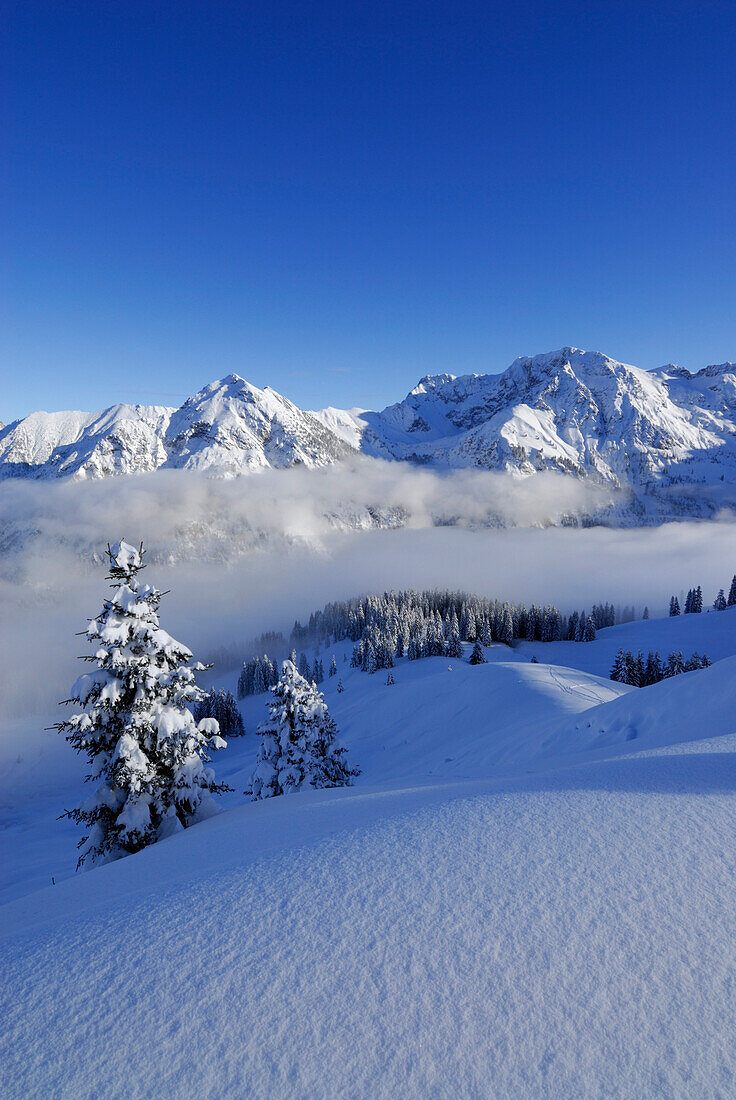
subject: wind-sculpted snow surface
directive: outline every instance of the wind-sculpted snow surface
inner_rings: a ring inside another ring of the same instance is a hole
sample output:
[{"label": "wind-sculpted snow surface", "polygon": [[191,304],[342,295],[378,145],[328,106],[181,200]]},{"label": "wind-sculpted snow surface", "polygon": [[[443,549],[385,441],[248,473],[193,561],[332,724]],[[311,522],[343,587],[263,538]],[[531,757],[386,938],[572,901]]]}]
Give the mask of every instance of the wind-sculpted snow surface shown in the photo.
[{"label": "wind-sculpted snow surface", "polygon": [[301,410],[270,388],[260,390],[233,373],[207,386],[178,409],[119,405],[98,414],[39,412],[0,429],[0,477],[95,478],[169,468],[197,470],[225,478],[266,468],[301,466],[313,469],[339,463],[357,453],[424,466],[504,471],[519,481],[549,470],[607,489],[609,495],[562,518],[633,525],[686,516],[710,516],[723,507],[736,507],[736,368],[730,362],[694,373],[672,366],[649,372],[620,363],[604,355],[568,347],[553,353],[518,359],[502,374],[453,376],[448,374],[425,377],[404,400],[379,412],[344,411],[332,408],[314,413]]},{"label": "wind-sculpted snow surface", "polygon": [[[0,994],[0,1093],[13,1099],[54,1096],[79,1098],[226,1096],[395,1097],[730,1096],[736,1076],[733,988],[736,965],[736,612],[727,611],[604,628],[594,642],[488,646],[484,666],[440,658],[396,662],[393,685],[348,666],[346,642],[333,648],[340,673],[321,684],[344,741],[364,769],[355,786],[242,802],[257,749],[252,731],[265,714],[266,694],[243,701],[246,734],[223,751],[219,773],[235,788],[225,813],[113,864],[73,877],[73,843],[50,813],[76,781],[61,750],[29,738],[26,766],[8,757],[0,802],[13,900],[0,907],[4,980]],[[715,664],[642,690],[605,679],[610,646],[661,647],[674,641],[714,652]],[[49,855],[70,865],[54,886],[27,893],[54,872]],[[576,655],[599,673],[564,666],[562,657]]]},{"label": "wind-sculpted snow surface", "polygon": [[311,792],[242,807],[127,860],[0,909],[4,957],[0,1082],[7,1097],[363,1096],[729,1096],[736,1070],[732,998],[736,928],[736,775],[732,738],[725,753],[614,761],[512,783],[479,782],[385,793]]}]

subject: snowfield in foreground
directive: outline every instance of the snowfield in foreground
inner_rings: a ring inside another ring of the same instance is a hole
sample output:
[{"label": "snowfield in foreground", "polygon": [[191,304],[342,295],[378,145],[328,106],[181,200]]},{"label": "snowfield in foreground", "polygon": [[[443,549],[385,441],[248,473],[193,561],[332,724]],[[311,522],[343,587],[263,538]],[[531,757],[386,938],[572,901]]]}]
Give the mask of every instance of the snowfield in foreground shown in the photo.
[{"label": "snowfield in foreground", "polygon": [[[26,761],[6,758],[2,773],[2,825],[14,854],[4,880],[14,898],[0,908],[3,960],[0,1090],[8,1097],[437,1096],[731,1096],[736,1088],[736,616],[733,611],[612,627],[592,642],[491,648],[488,665],[476,667],[439,658],[396,665],[396,684],[348,669],[336,647],[345,692],[336,694],[336,676],[322,685],[352,757],[364,770],[354,788],[303,793],[257,803],[245,803],[242,790],[255,754],[254,724],[263,716],[265,695],[243,703],[247,735],[218,756],[216,771],[236,788],[221,815],[114,865],[72,876],[74,830],[53,821],[53,810],[78,793],[82,767],[57,741],[39,739]],[[715,665],[638,691],[606,680],[611,652],[623,647],[668,649],[674,637],[679,649],[708,651]],[[33,889],[55,872],[58,885]]]}]

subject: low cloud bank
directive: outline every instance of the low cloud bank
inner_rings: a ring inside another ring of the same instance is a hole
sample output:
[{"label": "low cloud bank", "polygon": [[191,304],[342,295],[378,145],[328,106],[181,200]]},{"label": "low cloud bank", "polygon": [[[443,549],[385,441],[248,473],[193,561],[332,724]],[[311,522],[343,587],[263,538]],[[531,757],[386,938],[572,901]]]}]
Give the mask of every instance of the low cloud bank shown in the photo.
[{"label": "low cloud bank", "polygon": [[11,570],[32,582],[34,554],[46,555],[51,544],[58,553],[93,558],[111,537],[140,535],[148,543],[150,558],[165,561],[192,559],[228,560],[269,543],[323,545],[336,530],[365,529],[381,526],[421,529],[436,526],[543,526],[560,523],[564,517],[590,513],[612,502],[611,491],[548,471],[523,480],[503,473],[474,470],[439,472],[357,456],[353,461],[319,470],[268,470],[228,481],[208,478],[188,471],[159,471],[150,475],[85,482],[4,481],[0,483],[0,574],[7,576]]},{"label": "low cloud bank", "polygon": [[[100,608],[107,591],[102,556],[107,539],[143,540],[154,549],[146,578],[170,592],[162,606],[162,624],[203,657],[220,646],[244,645],[263,629],[285,630],[327,601],[394,587],[450,587],[527,602],[554,602],[565,611],[603,600],[649,607],[663,614],[670,594],[700,583],[709,602],[736,570],[736,522],[680,523],[645,529],[493,528],[479,526],[504,505],[519,520],[542,523],[555,506],[568,512],[581,485],[551,476],[521,483],[465,470],[444,478],[418,469],[397,486],[384,464],[370,464],[366,487],[363,465],[348,471],[289,471],[287,477],[267,475],[226,483],[176,475],[69,485],[6,484],[0,487],[3,551],[0,555],[0,666],[3,670],[0,718],[39,715],[39,724],[57,718],[56,701],[65,696],[80,667],[74,656],[85,652],[84,638],[73,637]],[[372,509],[403,509],[395,530],[375,530]],[[345,517],[353,507],[366,530],[348,529]],[[456,518],[456,526],[434,526]]]}]

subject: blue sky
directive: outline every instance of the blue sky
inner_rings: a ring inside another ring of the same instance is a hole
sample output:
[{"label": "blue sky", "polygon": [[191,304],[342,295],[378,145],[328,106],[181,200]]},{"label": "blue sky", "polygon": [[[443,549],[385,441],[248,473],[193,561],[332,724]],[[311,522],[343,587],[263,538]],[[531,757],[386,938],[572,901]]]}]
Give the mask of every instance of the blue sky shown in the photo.
[{"label": "blue sky", "polygon": [[119,400],[170,404],[231,370],[307,405],[379,406],[400,398],[425,372],[501,371],[515,357],[574,343],[648,368],[671,360],[692,368],[736,357],[736,16],[731,3],[435,2],[169,3],[110,0],[43,3],[16,0],[5,5],[1,35],[0,419],[7,421],[37,408],[98,408]]}]

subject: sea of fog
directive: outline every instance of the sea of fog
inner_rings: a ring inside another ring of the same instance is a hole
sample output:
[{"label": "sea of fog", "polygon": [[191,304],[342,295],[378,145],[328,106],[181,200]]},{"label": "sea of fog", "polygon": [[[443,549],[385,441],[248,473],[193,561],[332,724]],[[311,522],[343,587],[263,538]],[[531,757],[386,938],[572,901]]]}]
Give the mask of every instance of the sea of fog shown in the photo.
[{"label": "sea of fog", "polygon": [[[76,656],[85,652],[86,639],[75,636],[99,610],[108,590],[103,559],[107,540],[144,541],[151,549],[146,579],[169,592],[162,603],[161,624],[204,659],[221,646],[236,649],[264,630],[284,630],[330,601],[390,588],[450,587],[502,599],[557,604],[564,612],[602,601],[648,606],[653,614],[665,614],[670,595],[701,583],[708,603],[736,572],[736,523],[730,516],[714,522],[682,522],[641,529],[546,527],[570,512],[595,506],[594,491],[574,480],[546,474],[522,482],[503,475],[466,471],[443,475],[381,463],[358,463],[324,471],[282,470],[224,483],[181,472],[93,482],[6,482],[0,485],[0,719],[56,718],[56,702],[64,697],[81,668]],[[401,526],[381,530],[374,526],[378,514]],[[483,526],[500,518],[514,527]]]}]

